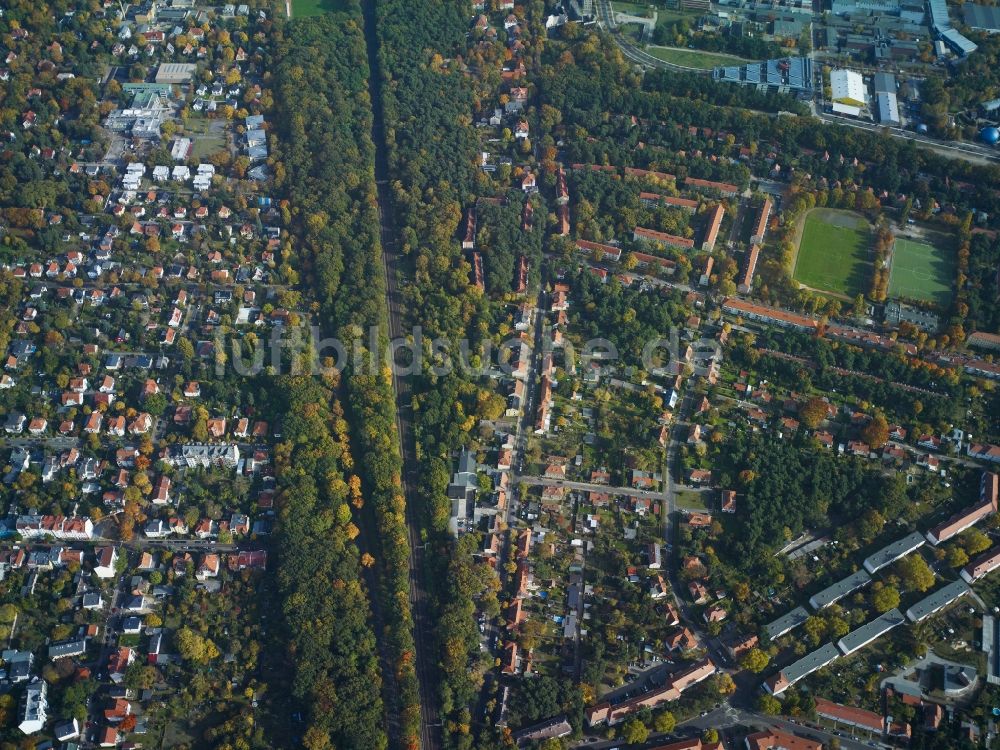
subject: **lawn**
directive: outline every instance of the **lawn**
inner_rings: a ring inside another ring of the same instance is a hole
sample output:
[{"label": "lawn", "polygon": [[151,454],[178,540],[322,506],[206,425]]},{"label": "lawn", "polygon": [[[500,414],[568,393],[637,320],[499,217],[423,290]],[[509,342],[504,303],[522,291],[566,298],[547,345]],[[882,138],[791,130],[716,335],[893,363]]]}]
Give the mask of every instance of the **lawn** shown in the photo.
[{"label": "lawn", "polygon": [[226,147],[226,140],[224,136],[206,135],[207,136],[198,137],[193,141],[192,154],[192,158],[200,161]]},{"label": "lawn", "polygon": [[868,291],[874,270],[870,255],[871,245],[870,230],[866,221],[854,212],[825,209],[816,209],[807,214],[797,256],[793,276],[796,281],[813,289],[839,294],[851,298]]},{"label": "lawn", "polygon": [[621,2],[618,0],[613,0],[612,7],[615,12],[627,13],[627,14],[646,18],[650,18],[652,14],[649,4],[645,3]]},{"label": "lawn", "polygon": [[690,68],[703,69],[711,69],[717,67],[743,64],[748,61],[736,56],[706,52],[697,50],[651,46],[648,46],[645,51],[650,55],[666,62]]},{"label": "lawn", "polygon": [[677,490],[675,496],[676,506],[683,510],[699,512],[707,512],[709,509],[704,500],[709,497],[710,493],[685,490]]},{"label": "lawn", "polygon": [[321,15],[325,13],[344,9],[345,4],[343,0],[291,0],[292,10],[292,17],[297,18]]},{"label": "lawn", "polygon": [[[650,19],[653,11],[648,3],[625,2],[614,0],[612,4],[613,11]],[[654,9],[657,14],[657,27],[683,18],[693,21],[698,17],[698,12],[682,11],[658,7]]]},{"label": "lawn", "polygon": [[951,300],[953,281],[955,277],[955,264],[951,252],[947,249],[908,239],[896,238],[893,250],[888,291],[890,296],[931,302],[941,307],[947,307]]}]

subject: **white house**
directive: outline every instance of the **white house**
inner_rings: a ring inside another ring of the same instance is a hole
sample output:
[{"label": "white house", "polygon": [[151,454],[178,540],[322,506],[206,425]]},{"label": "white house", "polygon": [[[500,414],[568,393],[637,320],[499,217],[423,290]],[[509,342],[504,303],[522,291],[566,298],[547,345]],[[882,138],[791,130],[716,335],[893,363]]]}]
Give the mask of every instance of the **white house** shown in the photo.
[{"label": "white house", "polygon": [[44,728],[47,718],[47,682],[35,679],[27,688],[20,716],[21,720],[18,727],[26,736],[40,731]]},{"label": "white house", "polygon": [[100,578],[105,579],[109,579],[114,577],[116,573],[116,566],[118,555],[116,548],[109,546],[96,548],[96,559],[97,557],[94,573]]}]

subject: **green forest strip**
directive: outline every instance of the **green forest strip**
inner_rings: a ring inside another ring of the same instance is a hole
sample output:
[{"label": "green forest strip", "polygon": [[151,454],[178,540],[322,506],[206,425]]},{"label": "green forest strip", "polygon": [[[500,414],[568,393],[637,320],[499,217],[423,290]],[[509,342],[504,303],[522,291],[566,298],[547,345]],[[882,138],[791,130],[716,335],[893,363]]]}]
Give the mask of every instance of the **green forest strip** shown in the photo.
[{"label": "green forest strip", "polygon": [[[394,216],[401,235],[401,249],[413,271],[412,282],[404,286],[404,308],[419,312],[425,340],[440,336],[456,342],[467,336],[474,352],[491,327],[487,301],[469,284],[467,266],[454,234],[465,208],[474,200],[479,179],[477,134],[472,124],[475,98],[490,96],[490,86],[466,75],[453,60],[465,54],[469,6],[454,0],[381,0],[376,4],[389,165],[394,189]],[[440,669],[434,683],[439,692],[445,747],[468,748],[473,745],[471,704],[476,700],[485,672],[493,667],[492,655],[481,652],[475,618],[476,607],[497,613],[496,576],[490,567],[473,556],[479,536],[467,535],[456,546],[446,530],[450,509],[447,491],[455,449],[466,443],[486,403],[496,394],[455,372],[444,376],[423,375],[413,378],[415,433],[419,462],[418,494],[422,502],[417,510],[432,549],[425,557],[429,570],[420,571],[434,598],[437,617],[435,662]]]},{"label": "green forest strip", "polygon": [[[373,170],[372,117],[360,7],[354,2],[349,10],[291,23],[280,48],[276,97],[281,133],[275,186],[289,201],[283,209],[295,241],[282,249],[282,263],[314,292],[324,333],[348,342],[366,335],[370,326],[378,326],[383,346],[386,341],[385,288]],[[333,425],[349,424],[360,483],[348,487],[355,517],[365,530],[378,575],[379,608],[385,632],[342,633],[337,622],[294,623],[291,637],[303,643],[292,654],[296,676],[294,693],[308,705],[310,726],[328,734],[336,747],[379,748],[387,746],[378,675],[367,669],[364,680],[341,682],[335,675],[371,654],[377,634],[391,661],[393,673],[382,677],[395,683],[394,704],[386,707],[399,729],[401,747],[419,746],[419,708],[408,585],[408,546],[404,517],[405,504],[399,486],[401,464],[395,427],[393,394],[388,372],[346,372],[344,378],[346,414],[330,420]],[[300,508],[297,494],[287,493],[286,504],[305,517],[285,530],[281,549],[303,548],[309,551],[290,556],[283,579],[301,577],[302,554],[327,555],[325,540],[308,536],[312,528],[329,534],[344,504],[338,477],[317,466],[311,477],[333,505]],[[361,589],[356,565],[349,576],[320,575],[305,586],[292,584],[286,589],[285,612],[321,608],[338,586]],[[369,611],[362,597],[353,615],[365,621]]]}]

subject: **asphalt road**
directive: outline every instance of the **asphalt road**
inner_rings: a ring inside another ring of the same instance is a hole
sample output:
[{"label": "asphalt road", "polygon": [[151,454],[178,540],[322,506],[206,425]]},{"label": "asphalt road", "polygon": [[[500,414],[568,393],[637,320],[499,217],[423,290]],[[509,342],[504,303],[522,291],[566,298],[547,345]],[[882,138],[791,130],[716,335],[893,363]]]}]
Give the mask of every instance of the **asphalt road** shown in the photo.
[{"label": "asphalt road", "polygon": [[535,476],[525,476],[512,474],[512,483],[526,485],[559,487],[573,490],[603,492],[609,494],[648,498],[658,500],[665,500],[665,493],[661,490],[646,490],[623,487],[613,487],[605,485]]}]

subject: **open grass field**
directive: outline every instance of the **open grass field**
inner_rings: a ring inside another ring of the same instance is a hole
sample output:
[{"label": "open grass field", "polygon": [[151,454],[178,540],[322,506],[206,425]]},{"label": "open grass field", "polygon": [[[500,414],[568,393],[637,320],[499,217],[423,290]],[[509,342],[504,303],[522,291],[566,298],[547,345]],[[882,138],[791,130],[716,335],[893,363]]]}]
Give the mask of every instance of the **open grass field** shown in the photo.
[{"label": "open grass field", "polygon": [[949,249],[923,242],[897,237],[893,249],[888,290],[889,296],[926,301],[946,308],[950,304],[955,273],[955,263],[953,254]]},{"label": "open grass field", "polygon": [[705,502],[709,499],[711,493],[686,490],[677,490],[675,494],[675,501],[678,508],[685,510],[697,512],[707,512],[709,509]]},{"label": "open grass field", "polygon": [[325,13],[343,9],[344,5],[343,0],[291,0],[293,18],[300,18],[321,15]]},{"label": "open grass field", "polygon": [[813,289],[829,292],[851,298],[868,291],[874,269],[871,257],[871,231],[864,218],[852,212],[827,209],[815,209],[807,214],[797,254],[793,276],[796,281]]},{"label": "open grass field", "polygon": [[[614,11],[651,19],[653,10],[648,3],[626,2],[619,0],[613,0],[612,7]],[[659,7],[654,9],[657,14],[657,27],[683,18],[693,21],[697,19],[699,14],[695,12],[669,9]]]},{"label": "open grass field", "polygon": [[745,59],[730,55],[706,52],[697,50],[666,47],[648,46],[645,51],[649,54],[666,62],[690,68],[707,69],[723,66],[741,64],[747,62]]}]

